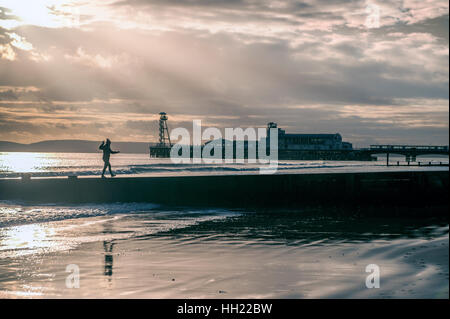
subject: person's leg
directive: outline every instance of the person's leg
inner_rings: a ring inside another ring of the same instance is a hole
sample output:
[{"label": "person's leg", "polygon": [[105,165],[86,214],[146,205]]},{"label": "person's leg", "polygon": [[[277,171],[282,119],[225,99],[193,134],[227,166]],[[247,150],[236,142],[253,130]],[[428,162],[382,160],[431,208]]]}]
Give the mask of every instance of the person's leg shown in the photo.
[{"label": "person's leg", "polygon": [[109,162],[108,165],[109,171],[111,176],[113,177],[116,175],[112,172],[111,165]]},{"label": "person's leg", "polygon": [[103,178],[107,167],[107,162],[104,162],[104,165],[102,173],[102,176]]}]

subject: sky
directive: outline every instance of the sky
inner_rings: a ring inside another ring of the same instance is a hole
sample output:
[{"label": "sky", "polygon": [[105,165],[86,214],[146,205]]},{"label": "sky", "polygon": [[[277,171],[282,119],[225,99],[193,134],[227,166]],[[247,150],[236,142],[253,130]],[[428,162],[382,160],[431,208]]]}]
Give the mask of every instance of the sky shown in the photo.
[{"label": "sky", "polygon": [[183,127],[192,129],[192,120],[199,119],[204,127],[264,127],[273,120],[288,133],[341,133],[343,139],[361,147],[377,143],[449,145],[449,9],[447,0],[395,0],[375,1],[313,0],[297,1],[241,0],[0,0],[0,140],[24,143],[60,139],[76,139],[148,142],[157,140],[158,112],[168,112],[170,128]]}]

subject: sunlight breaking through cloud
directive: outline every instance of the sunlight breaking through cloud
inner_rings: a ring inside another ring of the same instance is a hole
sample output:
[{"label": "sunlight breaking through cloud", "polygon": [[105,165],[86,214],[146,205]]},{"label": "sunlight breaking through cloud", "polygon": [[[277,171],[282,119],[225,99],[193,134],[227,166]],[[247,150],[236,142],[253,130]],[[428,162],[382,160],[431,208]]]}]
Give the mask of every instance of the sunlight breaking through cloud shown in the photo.
[{"label": "sunlight breaking through cloud", "polygon": [[[97,139],[107,134],[116,140],[148,141],[156,135],[142,121],[150,123],[161,109],[169,113],[175,124],[184,125],[187,118],[197,118],[220,126],[264,126],[266,122],[276,120],[282,126],[300,132],[338,132],[360,138],[362,144],[371,142],[363,137],[378,129],[377,141],[381,142],[395,134],[405,143],[413,137],[431,143],[448,143],[448,110],[444,107],[448,102],[448,2],[439,0],[424,1],[313,1],[257,1],[247,0],[206,2],[202,0],[185,1],[141,0],[100,1],[6,0],[0,7],[0,139],[21,142],[37,141],[51,137]],[[367,27],[367,5],[378,6],[380,17],[378,27]]]}]

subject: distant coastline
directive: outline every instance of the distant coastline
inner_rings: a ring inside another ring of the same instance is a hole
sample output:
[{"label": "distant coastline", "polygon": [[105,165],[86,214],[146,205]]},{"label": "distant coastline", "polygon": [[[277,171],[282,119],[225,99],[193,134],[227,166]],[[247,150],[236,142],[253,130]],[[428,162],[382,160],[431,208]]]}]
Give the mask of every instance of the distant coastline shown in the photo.
[{"label": "distant coastline", "polygon": [[[26,144],[4,141],[0,141],[0,152],[46,152],[79,153],[98,153],[98,147],[101,141],[75,140],[48,140],[35,143]],[[114,148],[119,150],[123,153],[149,153],[149,143],[139,142],[113,142]]]}]

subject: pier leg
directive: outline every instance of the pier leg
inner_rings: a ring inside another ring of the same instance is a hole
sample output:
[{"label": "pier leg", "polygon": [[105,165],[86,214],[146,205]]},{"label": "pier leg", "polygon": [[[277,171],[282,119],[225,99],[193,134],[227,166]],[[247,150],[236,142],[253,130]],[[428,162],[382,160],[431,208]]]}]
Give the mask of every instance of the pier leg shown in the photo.
[{"label": "pier leg", "polygon": [[389,166],[389,151],[387,154],[386,161],[386,165]]}]

